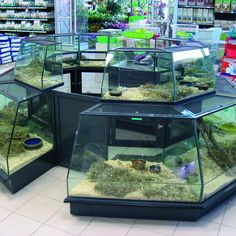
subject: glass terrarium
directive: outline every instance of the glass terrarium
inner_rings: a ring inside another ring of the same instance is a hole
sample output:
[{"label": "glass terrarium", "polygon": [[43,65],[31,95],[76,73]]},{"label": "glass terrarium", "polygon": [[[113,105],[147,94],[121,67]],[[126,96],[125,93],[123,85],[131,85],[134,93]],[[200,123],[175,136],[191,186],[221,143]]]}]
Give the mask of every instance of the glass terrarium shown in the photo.
[{"label": "glass terrarium", "polygon": [[220,194],[232,191],[232,183],[235,188],[236,172],[236,98],[219,95],[212,95],[205,98],[197,99],[179,104],[148,104],[142,105],[135,103],[101,103],[81,113],[72,159],[67,181],[68,187],[68,196],[66,201],[71,203],[71,214],[152,218],[196,220],[223,198]]},{"label": "glass terrarium", "polygon": [[50,88],[57,87],[63,84],[62,73],[62,63],[61,44],[47,39],[42,37],[33,37],[22,41],[21,46],[16,63],[14,71],[14,78],[19,81],[38,89],[43,90]]},{"label": "glass terrarium", "polygon": [[79,54],[80,66],[83,67],[104,67],[105,65],[105,61],[106,55],[108,50],[113,49],[119,47],[119,38],[120,32],[111,32],[107,31],[109,32],[91,33],[82,33],[78,34],[78,42]]},{"label": "glass terrarium", "polygon": [[[8,176],[13,175],[20,170],[37,159],[49,152],[53,149],[53,138],[51,114],[51,105],[52,107],[50,96],[48,93],[42,93],[33,89],[23,87],[14,81],[9,83],[0,83],[0,115],[1,119],[0,132],[0,172]],[[22,178],[35,174],[30,172],[25,173]],[[36,170],[31,170],[37,173],[37,169],[40,169],[40,164],[38,164]],[[17,182],[21,184],[22,180],[18,178]]]},{"label": "glass terrarium", "polygon": [[78,36],[77,34],[69,33],[62,33],[60,34],[51,34],[43,36],[42,38],[47,40],[56,42],[58,45],[59,46],[57,52],[58,50],[57,54],[62,54],[63,68],[64,69],[76,67],[78,67],[79,63],[78,42]]},{"label": "glass terrarium", "polygon": [[108,100],[142,101],[149,102],[174,102],[208,93],[213,92],[215,88],[215,77],[208,49],[203,46],[183,46],[179,45],[175,47],[154,49],[130,48],[120,48],[109,51],[106,58],[106,65],[103,78],[102,89],[102,100]]}]

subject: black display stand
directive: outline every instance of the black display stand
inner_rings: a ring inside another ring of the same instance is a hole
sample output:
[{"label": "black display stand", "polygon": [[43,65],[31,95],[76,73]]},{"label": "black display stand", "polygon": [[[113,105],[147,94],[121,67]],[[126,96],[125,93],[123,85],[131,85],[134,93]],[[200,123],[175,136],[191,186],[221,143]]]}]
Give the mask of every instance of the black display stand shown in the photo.
[{"label": "black display stand", "polygon": [[111,217],[139,218],[144,219],[178,220],[196,221],[212,209],[227,199],[231,196],[236,193],[236,181],[235,181],[211,197],[201,203],[189,203],[185,202],[181,203],[166,202],[148,201],[123,200],[101,199],[84,198],[76,197],[66,197],[65,202],[70,202],[70,210],[71,214],[76,215],[90,216]]},{"label": "black display stand", "polygon": [[55,151],[53,150],[52,150],[30,163],[14,173],[10,175],[6,175],[3,171],[0,171],[0,182],[1,182],[8,188],[10,192],[14,194],[15,193],[33,181],[53,167],[56,163]]},{"label": "black display stand", "polygon": [[77,129],[77,125],[80,112],[81,112],[98,103],[99,103],[100,99],[99,97],[84,95],[81,94],[65,93],[57,91],[54,91],[53,95],[54,99],[55,111],[56,117],[55,115],[56,132],[57,154],[57,158],[58,164],[65,167],[69,168],[70,161],[73,151],[73,147],[75,135]]}]

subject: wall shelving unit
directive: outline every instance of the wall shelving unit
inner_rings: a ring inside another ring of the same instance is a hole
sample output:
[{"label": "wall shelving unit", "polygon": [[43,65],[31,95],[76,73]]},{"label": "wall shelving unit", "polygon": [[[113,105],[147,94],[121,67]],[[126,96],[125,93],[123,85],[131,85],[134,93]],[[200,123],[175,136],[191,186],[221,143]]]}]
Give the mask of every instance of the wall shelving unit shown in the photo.
[{"label": "wall shelving unit", "polygon": [[19,34],[21,35],[38,34],[55,33],[54,18],[54,6],[55,5],[51,4],[46,6],[40,6],[36,5],[24,6],[15,5],[11,6],[4,6],[0,5],[0,32],[13,33]]}]

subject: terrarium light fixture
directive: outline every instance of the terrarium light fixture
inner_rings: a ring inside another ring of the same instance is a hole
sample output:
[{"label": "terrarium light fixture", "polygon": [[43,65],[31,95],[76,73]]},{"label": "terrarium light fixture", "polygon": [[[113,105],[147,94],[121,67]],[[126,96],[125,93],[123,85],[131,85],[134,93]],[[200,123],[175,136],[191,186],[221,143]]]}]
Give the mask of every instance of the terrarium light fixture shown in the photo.
[{"label": "terrarium light fixture", "polygon": [[[203,55],[201,49],[195,49],[193,50],[189,50],[178,52],[174,52],[173,54],[173,58],[174,62],[180,61],[188,59],[192,59],[194,54],[194,58],[196,59],[201,58],[203,58]],[[208,56],[209,54],[209,50],[207,53],[207,50],[209,49],[205,48],[203,50],[205,54],[205,56]]]}]

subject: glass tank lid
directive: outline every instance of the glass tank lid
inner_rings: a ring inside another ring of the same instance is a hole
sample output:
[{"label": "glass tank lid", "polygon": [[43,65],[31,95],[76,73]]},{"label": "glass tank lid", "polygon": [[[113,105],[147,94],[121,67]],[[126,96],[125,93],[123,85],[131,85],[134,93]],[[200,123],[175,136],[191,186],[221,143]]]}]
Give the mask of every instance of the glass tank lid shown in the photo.
[{"label": "glass tank lid", "polygon": [[236,105],[236,97],[234,97],[223,95],[215,95],[216,94],[203,98],[203,97],[182,103],[174,104],[143,104],[141,107],[139,103],[110,103],[106,102],[100,103],[88,109],[81,113],[83,115],[121,116],[128,116],[136,118],[139,117],[152,117],[175,118],[195,119],[197,118],[229,107],[235,105]]},{"label": "glass tank lid", "polygon": [[225,95],[212,95],[214,96],[203,98],[205,99],[199,98],[193,101],[189,101],[184,103],[181,105],[185,111],[188,111],[189,115],[190,113],[192,117],[197,118],[214,112],[220,110],[224,109],[233,105],[236,105],[236,97],[229,96]]},{"label": "glass tank lid", "polygon": [[184,112],[182,114],[181,110],[182,110],[181,106],[176,105],[154,104],[147,104],[140,106],[140,104],[136,103],[129,104],[119,103],[101,103],[97,105],[81,113],[81,114],[90,115],[114,116],[129,116],[134,117],[134,119],[137,117],[160,117],[181,118],[193,118],[188,113]]},{"label": "glass tank lid", "polygon": [[10,81],[12,82],[0,83],[0,93],[13,100],[17,102],[20,102],[28,99],[39,95],[42,93],[31,88],[23,86],[14,81]]}]

